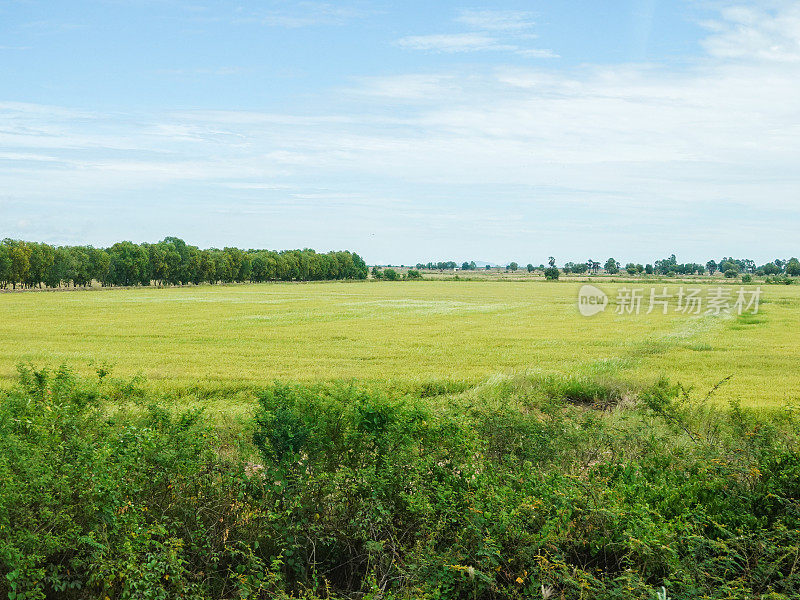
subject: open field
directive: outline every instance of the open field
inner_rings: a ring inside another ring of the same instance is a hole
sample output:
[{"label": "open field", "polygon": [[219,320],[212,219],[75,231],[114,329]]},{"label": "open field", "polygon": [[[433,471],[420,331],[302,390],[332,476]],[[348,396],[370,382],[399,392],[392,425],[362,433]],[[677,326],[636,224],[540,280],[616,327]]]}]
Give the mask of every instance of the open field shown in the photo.
[{"label": "open field", "polygon": [[[750,406],[780,406],[800,403],[800,348],[796,340],[800,319],[800,286],[764,286],[760,313],[755,316],[688,316],[681,314],[615,315],[612,308],[590,319],[578,315],[576,304],[578,282],[521,282],[350,282],[303,284],[268,284],[9,294],[0,295],[0,378],[8,385],[20,361],[53,366],[64,363],[80,372],[91,372],[101,362],[113,365],[115,377],[142,374],[154,385],[179,386],[270,382],[276,379],[307,381],[357,378],[388,383],[409,383],[436,380],[478,381],[495,374],[524,370],[588,374],[645,382],[662,375],[705,392],[725,377],[734,376],[714,394],[718,402],[735,398]],[[613,300],[618,284],[600,284]]]}]

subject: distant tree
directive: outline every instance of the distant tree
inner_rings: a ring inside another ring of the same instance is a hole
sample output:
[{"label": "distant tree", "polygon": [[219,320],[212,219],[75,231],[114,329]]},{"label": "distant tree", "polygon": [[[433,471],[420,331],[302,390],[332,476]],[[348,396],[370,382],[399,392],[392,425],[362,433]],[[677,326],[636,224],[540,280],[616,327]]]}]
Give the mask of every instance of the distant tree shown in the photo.
[{"label": "distant tree", "polygon": [[13,288],[16,288],[17,284],[21,284],[26,281],[30,268],[30,259],[32,252],[31,246],[25,242],[20,240],[15,240],[7,239],[2,242],[6,247],[7,256],[10,262],[9,273],[9,283],[11,283]]},{"label": "distant tree", "polygon": [[649,264],[646,264],[645,267],[645,273],[649,275],[651,275],[654,273],[654,269],[653,265]]},{"label": "distant tree", "polygon": [[508,270],[509,270],[513,272],[517,271],[519,267],[518,263],[514,262],[512,262],[507,266]]},{"label": "distant tree", "polygon": [[411,280],[420,280],[422,279],[422,275],[419,270],[414,269],[410,269],[406,274],[406,279]]},{"label": "distant tree", "polygon": [[738,261],[731,258],[729,258],[722,261],[719,266],[719,270],[723,272],[734,271],[737,275],[741,270],[741,266]]},{"label": "distant tree", "polygon": [[659,260],[655,262],[655,272],[666,275],[671,271],[675,271],[674,267],[677,265],[677,262],[675,254],[671,254],[669,258]]},{"label": "distant tree", "polygon": [[384,274],[380,267],[376,266],[375,265],[372,269],[372,274],[373,278],[378,279],[383,279],[384,275]]},{"label": "distant tree", "polygon": [[738,276],[739,272],[737,269],[729,268],[724,271],[724,276],[727,278],[735,278]]},{"label": "distant tree", "polygon": [[800,261],[796,258],[792,258],[785,264],[785,271],[787,275],[794,276],[800,276]]},{"label": "distant tree", "polygon": [[556,259],[552,256],[551,255],[548,259],[548,263],[551,268],[555,268],[556,264]]},{"label": "distant tree", "polygon": [[11,262],[7,245],[3,243],[0,246],[0,288],[4,288],[10,283],[11,277]]},{"label": "distant tree", "polygon": [[386,268],[383,273],[385,279],[391,281],[396,281],[400,279],[400,276],[396,270],[391,268]]},{"label": "distant tree", "polygon": [[709,260],[706,264],[706,267],[709,272],[710,275],[713,275],[716,271],[718,267],[717,262],[712,259],[713,260]]},{"label": "distant tree", "polygon": [[55,252],[53,248],[47,244],[39,243],[30,243],[31,251],[29,261],[30,267],[25,282],[30,287],[40,286],[46,277],[47,272],[51,269],[54,262]]},{"label": "distant tree", "polygon": [[635,264],[633,263],[627,263],[625,267],[626,272],[630,275],[634,275],[637,274],[637,268]]},{"label": "distant tree", "polygon": [[[589,272],[590,266],[588,263],[576,263],[572,271],[577,274],[583,274]],[[593,262],[591,266],[593,266],[595,263]]]},{"label": "distant tree", "polygon": [[485,267],[485,270],[489,271],[490,269],[491,271],[492,266],[489,264],[488,263]]},{"label": "distant tree", "polygon": [[527,264],[526,268],[529,273],[532,273],[535,269],[534,265],[530,263],[528,264]]},{"label": "distant tree", "polygon": [[547,280],[558,280],[560,273],[558,268],[552,266],[544,270],[544,275]]},{"label": "distant tree", "polygon": [[775,275],[781,273],[781,269],[778,265],[773,262],[771,262],[764,265],[761,269],[764,275]]},{"label": "distant tree", "polygon": [[605,262],[604,268],[606,272],[612,275],[619,273],[619,264],[614,258],[610,258]]}]

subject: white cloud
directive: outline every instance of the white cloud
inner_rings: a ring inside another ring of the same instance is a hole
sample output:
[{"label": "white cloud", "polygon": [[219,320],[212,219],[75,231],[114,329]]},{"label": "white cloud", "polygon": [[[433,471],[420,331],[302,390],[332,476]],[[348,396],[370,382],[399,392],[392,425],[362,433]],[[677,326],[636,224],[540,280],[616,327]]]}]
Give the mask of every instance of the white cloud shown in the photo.
[{"label": "white cloud", "polygon": [[747,59],[780,62],[800,62],[800,3],[780,3],[778,7],[766,8],[751,6],[734,6],[723,9],[720,19],[704,23],[713,33],[705,40],[704,45],[710,54],[716,57],[727,59]]},{"label": "white cloud", "polygon": [[496,38],[481,33],[466,33],[462,34],[443,34],[408,36],[397,40],[396,44],[403,48],[417,50],[445,52],[467,52],[483,50],[504,50],[513,49],[509,46],[500,44]]},{"label": "white cloud", "polygon": [[535,24],[532,13],[523,11],[481,10],[464,10],[456,20],[461,23],[475,29],[507,31],[519,31],[532,28]]},{"label": "white cloud", "polygon": [[292,10],[274,11],[268,11],[239,15],[235,20],[241,23],[256,23],[270,27],[299,28],[326,25],[341,25],[364,15],[363,11],[351,6],[321,2],[297,2]]},{"label": "white cloud", "polygon": [[555,58],[559,56],[551,49],[532,48],[527,45],[528,41],[536,37],[530,30],[534,25],[530,13],[519,11],[465,10],[456,18],[456,22],[470,27],[473,31],[458,33],[450,33],[406,36],[395,41],[395,45],[405,49],[434,52],[455,53],[486,51],[503,51],[530,58]]}]

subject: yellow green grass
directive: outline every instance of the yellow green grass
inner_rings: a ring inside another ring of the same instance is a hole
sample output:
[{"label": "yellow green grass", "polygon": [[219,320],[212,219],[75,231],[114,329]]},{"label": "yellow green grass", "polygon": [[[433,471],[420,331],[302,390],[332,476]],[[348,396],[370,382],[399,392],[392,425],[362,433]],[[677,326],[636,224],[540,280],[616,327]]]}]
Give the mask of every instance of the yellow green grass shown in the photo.
[{"label": "yellow green grass", "polygon": [[[619,316],[610,309],[590,319],[578,315],[576,301],[579,282],[503,281],[346,282],[302,284],[271,284],[0,294],[0,384],[9,385],[19,361],[54,366],[64,363],[82,373],[90,372],[100,363],[112,364],[114,376],[144,375],[152,386],[247,385],[282,380],[313,381],[356,378],[404,385],[432,380],[480,381],[491,375],[524,371],[605,376],[633,381],[648,381],[662,375],[705,392],[725,377],[733,375],[713,396],[719,402],[737,398],[745,405],[769,407],[800,404],[800,286],[764,286],[760,313],[754,317],[720,316],[691,317],[674,312]],[[598,284],[613,298],[620,283]]]}]

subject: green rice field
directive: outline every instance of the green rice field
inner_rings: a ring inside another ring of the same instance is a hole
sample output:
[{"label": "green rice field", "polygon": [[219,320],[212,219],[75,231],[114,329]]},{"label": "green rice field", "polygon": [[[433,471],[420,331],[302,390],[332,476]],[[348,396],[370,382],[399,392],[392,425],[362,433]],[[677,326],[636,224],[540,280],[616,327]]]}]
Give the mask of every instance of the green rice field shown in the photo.
[{"label": "green rice field", "polygon": [[614,299],[621,283],[599,284],[613,302],[604,313],[586,318],[577,311],[578,282],[508,281],[345,282],[298,284],[265,284],[0,294],[0,385],[10,385],[19,362],[53,366],[65,364],[81,373],[90,373],[100,365],[112,365],[114,377],[144,375],[149,385],[168,386],[269,383],[275,380],[320,381],[351,379],[401,384],[446,380],[476,382],[493,376],[520,372],[577,373],[642,382],[664,376],[705,393],[729,375],[733,375],[712,396],[718,403],[736,399],[749,406],[770,407],[800,404],[800,346],[796,337],[800,326],[800,286],[764,286],[758,314],[684,315],[672,307],[665,316],[660,307],[648,315],[646,297],[640,314],[615,314]]}]

